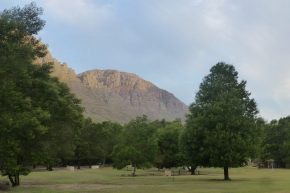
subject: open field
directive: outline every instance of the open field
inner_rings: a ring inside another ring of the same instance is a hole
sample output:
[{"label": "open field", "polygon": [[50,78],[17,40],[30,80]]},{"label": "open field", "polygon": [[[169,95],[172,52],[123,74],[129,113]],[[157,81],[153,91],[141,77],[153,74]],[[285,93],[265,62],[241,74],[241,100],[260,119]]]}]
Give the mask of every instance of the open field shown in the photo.
[{"label": "open field", "polygon": [[[115,170],[108,168],[93,170],[86,169],[74,172],[68,171],[38,172],[34,172],[27,176],[22,178],[22,183],[21,187],[13,189],[8,193],[53,193],[92,193],[96,192],[101,193],[210,193],[208,192],[218,193],[290,193],[290,170],[276,169],[260,169],[248,167],[246,168],[231,169],[230,172],[231,181],[227,182],[222,181],[223,174],[221,169],[200,169],[202,175],[194,176],[178,176],[172,177],[158,176],[158,172],[154,172],[155,176],[150,176],[153,171],[144,171],[138,170],[137,173],[141,176],[133,177],[126,176],[131,172],[123,170]],[[5,179],[1,176],[0,180]]]}]

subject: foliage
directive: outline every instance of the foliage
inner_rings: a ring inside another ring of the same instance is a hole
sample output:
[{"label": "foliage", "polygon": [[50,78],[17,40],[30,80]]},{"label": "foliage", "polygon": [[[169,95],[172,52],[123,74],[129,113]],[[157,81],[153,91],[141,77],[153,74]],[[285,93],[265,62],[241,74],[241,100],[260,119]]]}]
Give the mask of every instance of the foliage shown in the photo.
[{"label": "foliage", "polygon": [[102,164],[105,165],[107,160],[110,159],[111,161],[112,157],[113,147],[119,143],[119,138],[122,131],[122,127],[120,124],[111,122],[112,121],[105,121],[100,124],[101,126],[101,134],[99,142],[100,146],[100,154],[102,158]]},{"label": "foliage", "polygon": [[118,138],[122,130],[122,126],[120,124],[107,121],[100,123],[96,123],[92,122],[90,118],[84,120],[82,128],[80,129],[80,133],[79,138],[77,142],[76,153],[76,158],[78,163],[78,167],[80,167],[81,161],[85,162],[91,165],[95,162],[95,164],[102,162],[103,165],[105,165],[107,159],[111,160],[111,156],[114,146],[118,144],[119,139]]},{"label": "foliage", "polygon": [[179,136],[180,134],[183,130],[183,126],[180,120],[177,120],[172,122],[168,122],[158,129],[157,137],[158,147],[158,152],[155,159],[155,165],[159,168],[168,168],[180,166],[181,162],[181,158],[179,148]]},{"label": "foliage", "polygon": [[[9,10],[5,10],[0,13],[0,92],[0,154],[0,164],[1,174],[8,176],[13,186],[16,186],[20,184],[19,175],[27,175],[29,172],[29,166],[45,158],[50,159],[54,158],[50,152],[56,152],[58,157],[68,151],[65,145],[70,144],[70,140],[74,135],[73,128],[82,117],[82,109],[79,105],[80,101],[71,94],[67,86],[50,77],[51,65],[47,64],[41,65],[34,65],[33,62],[36,58],[45,56],[46,52],[46,46],[42,44],[35,36],[44,25],[44,21],[39,18],[43,10],[32,3],[22,8],[16,7]],[[65,147],[65,150],[59,150]]]},{"label": "foliage", "polygon": [[192,175],[194,175],[198,166],[210,166],[209,162],[209,158],[206,151],[205,147],[206,145],[204,140],[207,134],[202,131],[201,132],[202,128],[193,128],[193,126],[189,123],[188,122],[186,127],[180,135],[179,141],[179,145],[182,159],[182,163],[189,169]]},{"label": "foliage", "polygon": [[201,84],[198,92],[195,98],[195,102],[190,105],[190,113],[187,118],[187,128],[190,140],[194,141],[191,148],[185,150],[188,154],[192,153],[198,156],[197,163],[191,163],[207,166],[224,167],[225,180],[229,180],[228,173],[228,167],[234,167],[243,166],[253,154],[255,149],[255,141],[257,138],[258,132],[255,126],[256,115],[258,113],[255,101],[250,98],[250,93],[246,89],[246,81],[238,82],[238,73],[233,66],[223,63],[218,63],[210,69],[210,74],[206,76]]},{"label": "foliage", "polygon": [[38,105],[47,110],[51,114],[50,119],[47,123],[48,131],[45,135],[42,141],[43,153],[42,161],[46,164],[49,170],[51,170],[52,166],[56,164],[62,160],[73,158],[76,144],[76,137],[82,125],[82,112],[83,110],[80,105],[80,101],[71,93],[66,85],[57,81],[53,79],[49,78],[50,79],[44,80],[46,85],[41,88],[45,88],[45,90],[35,92],[35,96],[37,96]]},{"label": "foliage", "polygon": [[263,145],[262,154],[261,156],[262,160],[266,160],[271,159],[275,160],[276,166],[277,167],[289,167],[290,161],[290,150],[289,152],[290,144],[290,117],[288,116],[289,117],[282,118],[278,120],[274,120],[270,122],[267,126],[265,130],[265,136],[263,141]]},{"label": "foliage", "polygon": [[43,11],[42,8],[37,7],[35,3],[31,3],[22,8],[18,7],[19,6],[11,8],[13,9],[4,10],[1,14],[1,18],[5,20],[13,26],[17,26],[17,28],[27,35],[31,35],[38,34],[39,31],[44,27],[45,23],[45,21],[40,19],[38,15],[42,15]]},{"label": "foliage", "polygon": [[120,143],[114,147],[113,154],[114,167],[120,169],[128,165],[132,165],[134,169],[132,175],[135,175],[136,168],[141,168],[150,166],[153,162],[158,148],[156,136],[156,129],[150,125],[150,122],[148,121],[146,115],[142,117],[138,117],[134,120],[131,121],[125,126],[122,134]]},{"label": "foliage", "polygon": [[0,130],[1,134],[0,139],[0,151],[1,155],[0,162],[0,168],[3,175],[7,175],[14,186],[19,184],[19,174],[27,175],[29,171],[26,165],[36,158],[35,152],[39,149],[39,139],[47,129],[43,123],[49,119],[49,113],[34,104],[30,91],[34,88],[34,80],[40,77],[38,73],[39,69],[32,65],[32,61],[35,57],[42,56],[45,52],[44,47],[37,47],[35,39],[27,39],[28,35],[36,34],[37,32],[33,30],[28,30],[31,28],[23,23],[17,21],[13,18],[17,13],[16,9],[19,11],[19,14],[25,14],[29,15],[31,10],[35,10],[35,15],[27,16],[27,23],[34,21],[39,22],[38,29],[43,28],[43,21],[37,16],[42,13],[40,9],[36,9],[33,3],[22,9],[17,8],[11,10],[5,10],[0,13],[0,75],[0,112],[1,116],[0,121]]}]

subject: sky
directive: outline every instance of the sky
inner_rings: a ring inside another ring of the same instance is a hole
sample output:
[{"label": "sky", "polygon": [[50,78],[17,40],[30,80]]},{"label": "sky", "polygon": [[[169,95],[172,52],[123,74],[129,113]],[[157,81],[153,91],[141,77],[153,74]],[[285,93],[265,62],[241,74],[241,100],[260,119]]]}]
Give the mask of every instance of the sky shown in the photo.
[{"label": "sky", "polygon": [[[93,69],[114,69],[137,74],[141,77],[170,92],[186,104],[192,103],[204,76],[208,74],[211,67],[221,61],[234,65],[239,74],[240,80],[246,80],[248,89],[257,103],[261,115],[268,121],[290,115],[290,0],[285,0],[35,0],[36,4],[44,9],[44,13],[42,17],[47,22],[45,27],[38,36],[47,44],[54,57],[60,61],[65,62],[78,73]],[[0,11],[17,5],[22,6],[32,1],[26,0],[0,0]]]}]

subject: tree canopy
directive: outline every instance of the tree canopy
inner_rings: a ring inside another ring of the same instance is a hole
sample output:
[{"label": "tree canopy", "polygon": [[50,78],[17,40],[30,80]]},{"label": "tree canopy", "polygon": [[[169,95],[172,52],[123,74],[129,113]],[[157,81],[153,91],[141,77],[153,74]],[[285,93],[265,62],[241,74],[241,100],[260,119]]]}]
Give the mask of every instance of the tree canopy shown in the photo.
[{"label": "tree canopy", "polygon": [[278,120],[274,120],[267,124],[265,128],[264,139],[262,143],[262,148],[261,157],[263,161],[270,160],[274,160],[275,162],[276,167],[280,167],[284,168],[290,165],[290,149],[289,151],[290,145],[290,116],[282,118]]},{"label": "tree canopy", "polygon": [[[0,166],[1,174],[8,176],[13,186],[16,186],[20,184],[19,176],[29,174],[29,165],[41,161],[44,157],[51,158],[51,154],[42,154],[52,149],[57,152],[57,148],[64,147],[69,138],[61,139],[60,138],[68,135],[68,131],[72,131],[75,127],[78,120],[82,118],[82,109],[80,106],[80,101],[71,94],[67,86],[55,79],[50,77],[51,68],[51,64],[34,65],[33,62],[36,58],[45,56],[47,47],[39,42],[41,41],[34,36],[43,28],[45,22],[39,17],[42,13],[42,9],[32,3],[22,8],[16,7],[9,10],[5,10],[0,13],[0,100],[0,151],[1,155],[0,160]],[[54,139],[58,139],[60,145],[55,148],[50,145],[57,145]],[[61,135],[58,135],[60,131]]]},{"label": "tree canopy", "polygon": [[146,116],[138,117],[134,120],[130,121],[124,128],[124,131],[122,132],[121,139],[118,145],[115,146],[113,153],[114,167],[121,169],[122,168],[130,164],[134,169],[132,175],[135,175],[136,168],[147,167],[153,164],[154,159],[157,152],[158,145],[157,144],[156,132],[156,128],[152,127]]},{"label": "tree canopy", "polygon": [[190,147],[186,149],[188,157],[192,154],[191,158],[192,162],[198,162],[193,164],[218,167],[224,167],[224,180],[229,180],[228,167],[236,167],[244,165],[254,152],[257,133],[255,125],[256,116],[258,112],[254,99],[250,98],[250,94],[246,89],[246,81],[238,81],[238,73],[233,66],[223,63],[218,63],[210,69],[210,74],[206,76],[200,86],[195,98],[195,102],[189,108],[190,112],[187,118],[187,130],[188,140],[194,143],[185,142]]},{"label": "tree canopy", "polygon": [[[180,134],[183,130],[184,129],[182,123],[178,120],[170,122],[166,122],[158,127],[157,135],[158,151],[155,160],[155,165],[159,168],[170,168],[179,166],[182,164],[181,159],[181,157],[179,149],[179,138]],[[151,124],[155,125],[154,122]]]}]

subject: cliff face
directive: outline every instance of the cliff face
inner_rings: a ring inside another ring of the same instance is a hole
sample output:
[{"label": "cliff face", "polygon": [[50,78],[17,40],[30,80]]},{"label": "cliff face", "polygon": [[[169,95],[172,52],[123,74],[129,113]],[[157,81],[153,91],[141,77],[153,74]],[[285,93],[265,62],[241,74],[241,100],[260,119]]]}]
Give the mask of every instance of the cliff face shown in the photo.
[{"label": "cliff face", "polygon": [[60,81],[64,82],[79,81],[79,80],[74,70],[68,67],[69,66],[65,63],[60,63],[59,61],[52,57],[51,53],[49,51],[46,56],[43,58],[39,58],[35,60],[35,63],[38,64],[49,63],[53,63],[53,69],[52,76],[57,77]]},{"label": "cliff face", "polygon": [[61,81],[67,83],[73,93],[82,100],[82,103],[85,108],[85,114],[94,120],[99,121],[109,120],[124,123],[136,117],[145,114],[152,120],[159,119],[173,120],[177,118],[184,120],[187,110],[187,106],[180,101],[172,94],[164,90],[160,89],[151,83],[141,78],[134,74],[112,70],[93,70],[82,73],[78,75],[71,69],[66,64],[62,64],[56,60],[49,54],[44,58],[36,62],[40,63],[47,62],[54,62],[54,67],[52,75],[56,77]]},{"label": "cliff face", "polygon": [[[86,72],[79,75],[80,80],[84,86],[96,95],[100,96],[106,105],[99,106],[100,110],[106,106],[109,114],[114,114],[114,117],[119,117],[119,120],[129,121],[130,119],[134,118],[138,115],[146,114],[151,119],[162,119],[173,120],[177,118],[184,119],[187,107],[175,97],[167,91],[160,89],[151,83],[140,78],[137,75],[113,70],[94,70]],[[111,116],[105,116],[109,118]]]}]

